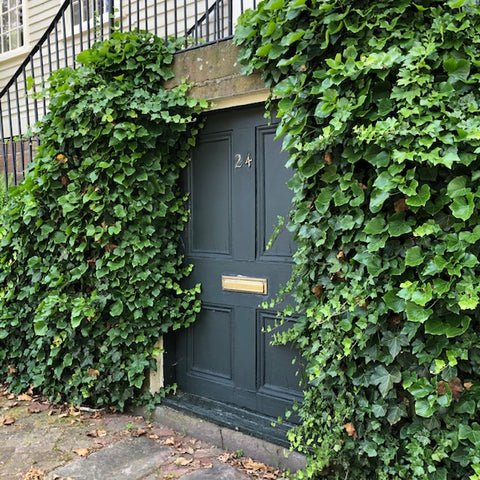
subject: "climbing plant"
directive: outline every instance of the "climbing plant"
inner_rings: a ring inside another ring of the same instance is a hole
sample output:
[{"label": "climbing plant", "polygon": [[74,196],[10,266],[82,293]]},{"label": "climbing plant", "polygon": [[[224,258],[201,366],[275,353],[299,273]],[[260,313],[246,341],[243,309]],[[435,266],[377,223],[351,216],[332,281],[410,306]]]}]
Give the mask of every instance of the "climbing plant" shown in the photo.
[{"label": "climbing plant", "polygon": [[42,141],[35,159],[22,183],[9,191],[9,200],[1,219],[5,231],[0,244],[0,376],[15,393],[30,386],[54,399],[100,406],[108,404],[123,408],[128,401],[139,401],[148,369],[154,366],[155,342],[165,331],[189,325],[200,307],[196,295],[199,287],[185,288],[180,284],[191,269],[183,264],[179,248],[180,236],[187,217],[185,198],[179,187],[179,176],[189,159],[189,153],[199,127],[197,117],[207,103],[188,96],[189,85],[184,82],[167,91],[163,83],[173,76],[171,65],[177,44],[143,33],[115,33],[111,38],[78,55],[81,68],[60,70],[51,77],[46,94],[49,98],[49,112],[37,128]]},{"label": "climbing plant", "polygon": [[473,0],[381,0],[272,0],[260,2],[256,11],[246,12],[236,32],[236,42],[241,46],[240,57],[248,74],[258,69],[271,90],[280,121],[279,131],[295,172],[289,184],[295,195],[289,224],[298,242],[294,271],[296,311],[300,318],[285,338],[296,342],[306,363],[305,400],[300,409],[301,424],[290,432],[291,444],[308,455],[309,462],[298,478],[359,479],[480,479],[480,322],[478,313],[480,289],[480,6]]}]

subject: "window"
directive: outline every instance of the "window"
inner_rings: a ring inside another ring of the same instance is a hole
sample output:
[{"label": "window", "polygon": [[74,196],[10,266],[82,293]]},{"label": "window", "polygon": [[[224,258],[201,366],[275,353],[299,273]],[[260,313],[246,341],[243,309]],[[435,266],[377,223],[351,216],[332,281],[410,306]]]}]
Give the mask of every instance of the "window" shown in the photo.
[{"label": "window", "polygon": [[0,13],[1,17],[0,30],[0,54],[23,46],[24,44],[23,22],[22,9],[22,0],[0,0]]},{"label": "window", "polygon": [[94,21],[99,17],[103,19],[104,16],[108,15],[110,5],[113,0],[73,0],[72,4],[73,14],[73,21],[74,25],[80,25],[78,24],[88,21]]}]

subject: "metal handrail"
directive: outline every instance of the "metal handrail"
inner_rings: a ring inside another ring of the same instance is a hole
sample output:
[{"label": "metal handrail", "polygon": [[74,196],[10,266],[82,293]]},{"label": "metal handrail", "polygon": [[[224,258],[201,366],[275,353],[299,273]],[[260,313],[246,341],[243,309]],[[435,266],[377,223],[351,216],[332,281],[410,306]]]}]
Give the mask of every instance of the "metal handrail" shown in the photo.
[{"label": "metal handrail", "polygon": [[[189,37],[183,45],[184,50],[224,40],[233,37],[234,11],[234,1],[237,15],[244,12],[244,0],[65,0],[41,37],[0,92],[0,136],[2,161],[0,165],[3,169],[6,185],[10,179],[15,185],[22,177],[27,165],[33,158],[38,138],[26,137],[29,127],[35,124],[47,110],[47,99],[39,100],[36,92],[54,71],[62,66],[71,66],[75,68],[75,56],[96,41],[110,36],[113,31],[148,31],[169,38]],[[78,8],[76,12],[78,23],[74,22],[74,5]],[[250,0],[251,4],[256,5],[256,0]],[[194,24],[187,28],[190,21]],[[86,16],[82,22],[82,13]],[[109,15],[106,23],[105,15]]]}]

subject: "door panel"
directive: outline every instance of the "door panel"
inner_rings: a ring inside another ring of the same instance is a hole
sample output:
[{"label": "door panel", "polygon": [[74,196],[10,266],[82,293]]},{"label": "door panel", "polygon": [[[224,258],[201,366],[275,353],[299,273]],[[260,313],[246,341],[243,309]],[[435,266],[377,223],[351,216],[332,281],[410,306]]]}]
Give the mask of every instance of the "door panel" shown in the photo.
[{"label": "door panel", "polygon": [[[294,399],[302,398],[292,361],[295,353],[288,347],[270,345],[271,333],[266,333],[267,328],[275,324],[275,313],[262,309],[260,303],[275,298],[280,286],[290,278],[292,264],[291,257],[295,247],[290,233],[282,231],[269,250],[265,250],[279,215],[287,215],[290,205],[291,193],[285,185],[290,175],[284,167],[288,157],[281,150],[281,142],[274,139],[276,130],[263,117],[263,106],[212,113],[207,116],[205,129],[201,132],[188,170],[185,184],[190,193],[190,218],[186,234],[186,260],[195,266],[189,282],[202,284],[202,310],[194,325],[177,336],[177,383],[183,391],[229,403],[261,413],[273,416],[282,415]],[[222,290],[222,275],[243,276],[266,279],[268,289],[265,295]]]},{"label": "door panel", "polygon": [[191,166],[190,184],[191,210],[191,223],[189,245],[191,254],[200,254],[231,255],[231,232],[232,218],[230,201],[232,197],[231,188],[231,172],[230,165],[222,160],[231,156],[231,131],[217,134],[205,136],[199,144],[195,155],[196,161]]},{"label": "door panel", "polygon": [[275,141],[275,126],[267,126],[257,128],[257,158],[261,159],[257,166],[257,217],[259,221],[258,228],[258,255],[266,259],[291,262],[291,258],[295,250],[293,235],[284,229],[280,232],[275,241],[267,251],[266,248],[277,223],[279,214],[285,218],[289,211],[291,204],[292,193],[286,185],[286,179],[289,175],[289,171],[283,168],[286,161],[285,155],[279,152],[280,140]]}]

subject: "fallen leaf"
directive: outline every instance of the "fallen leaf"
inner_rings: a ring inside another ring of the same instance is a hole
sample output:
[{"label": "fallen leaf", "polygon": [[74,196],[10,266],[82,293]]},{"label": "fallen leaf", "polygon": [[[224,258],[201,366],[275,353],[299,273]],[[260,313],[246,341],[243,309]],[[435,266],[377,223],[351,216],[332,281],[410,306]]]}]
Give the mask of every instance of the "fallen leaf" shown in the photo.
[{"label": "fallen leaf", "polygon": [[8,400],[12,400],[16,398],[17,397],[13,394],[8,394],[7,397]]},{"label": "fallen leaf", "polygon": [[16,398],[20,401],[30,401],[34,398],[33,397],[29,395],[24,393],[25,394],[21,394]]},{"label": "fallen leaf", "polygon": [[74,449],[73,452],[77,455],[83,457],[85,457],[89,455],[89,451],[88,448],[77,448],[79,449]]},{"label": "fallen leaf", "polygon": [[107,433],[105,430],[101,429],[97,430],[93,430],[86,433],[87,436],[96,438],[99,437],[103,437],[107,435]]},{"label": "fallen leaf", "polygon": [[62,164],[65,164],[67,161],[68,160],[66,156],[60,153],[56,157],[57,161]]},{"label": "fallen leaf", "polygon": [[188,447],[180,449],[179,453],[183,454],[187,454],[192,455],[196,452],[195,451],[192,447]]},{"label": "fallen leaf", "polygon": [[49,409],[49,405],[47,404],[43,404],[35,402],[33,402],[28,408],[28,412],[31,413],[38,413]]},{"label": "fallen leaf", "polygon": [[138,437],[141,436],[146,435],[147,431],[147,430],[139,428],[135,430],[130,434],[134,437]]},{"label": "fallen leaf", "polygon": [[3,425],[7,426],[9,425],[13,425],[15,422],[16,421],[15,418],[11,417],[8,417],[3,420]]},{"label": "fallen leaf", "polygon": [[31,467],[29,471],[23,476],[22,480],[43,480],[45,477],[45,472],[39,469],[38,469]]},{"label": "fallen leaf", "polygon": [[326,152],[324,157],[326,165],[332,165],[332,156],[330,152]]},{"label": "fallen leaf", "polygon": [[174,463],[178,466],[184,466],[188,465],[193,462],[193,460],[192,458],[188,459],[184,457],[180,457],[176,459]]},{"label": "fallen leaf", "polygon": [[167,437],[169,438],[165,439],[164,443],[165,445],[169,445],[173,446],[175,443],[175,438],[173,437]]},{"label": "fallen leaf", "polygon": [[473,385],[473,383],[471,382],[465,382],[464,384],[464,388],[467,390],[469,390]]},{"label": "fallen leaf", "polygon": [[13,366],[9,365],[7,369],[9,374],[13,374],[17,372],[16,368]]},{"label": "fallen leaf", "polygon": [[337,259],[340,261],[344,261],[345,257],[345,255],[343,251],[340,251],[337,255]]}]

